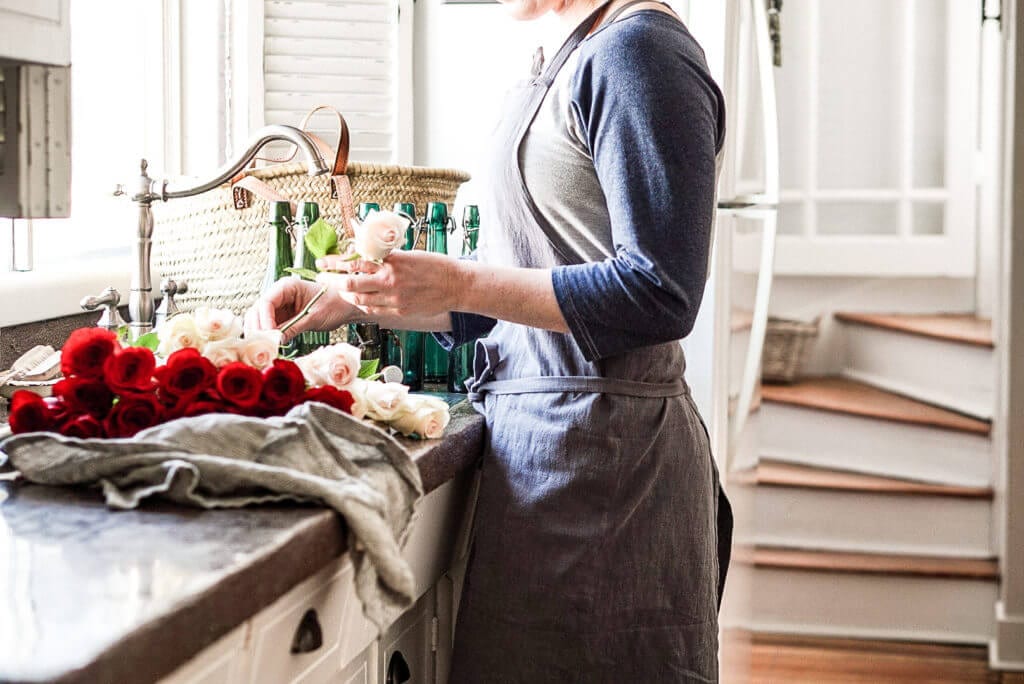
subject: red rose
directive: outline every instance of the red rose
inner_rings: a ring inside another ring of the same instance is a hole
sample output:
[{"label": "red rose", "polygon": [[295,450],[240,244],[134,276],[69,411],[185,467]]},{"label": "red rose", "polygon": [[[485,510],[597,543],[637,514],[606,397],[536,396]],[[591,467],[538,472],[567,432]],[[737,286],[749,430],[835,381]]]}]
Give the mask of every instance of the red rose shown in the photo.
[{"label": "red rose", "polygon": [[13,394],[10,405],[9,424],[12,432],[16,434],[21,433],[52,430],[54,423],[54,415],[42,397],[28,390],[18,390]]},{"label": "red rose", "polygon": [[156,364],[155,358],[151,350],[143,347],[128,347],[115,351],[104,363],[104,378],[108,386],[117,393],[147,391],[153,389],[153,374]]},{"label": "red rose", "polygon": [[61,368],[64,376],[69,377],[74,375],[83,377],[96,379],[102,377],[105,362],[113,354],[119,343],[116,334],[112,331],[96,327],[76,329],[68,339],[61,352]]},{"label": "red rose", "polygon": [[354,403],[354,399],[350,392],[344,390],[340,390],[332,386],[327,385],[306,390],[303,399],[305,401],[314,401],[326,404],[345,413],[351,414],[351,409]]},{"label": "red rose", "polygon": [[197,350],[192,348],[185,348],[173,353],[168,357],[166,365],[156,370],[155,374],[162,390],[173,397],[180,399],[194,397],[211,386],[216,378],[217,372],[216,367]]},{"label": "red rose", "polygon": [[198,399],[185,406],[180,416],[183,417],[191,417],[215,413],[225,412],[225,406],[220,402],[209,400]]},{"label": "red rose", "polygon": [[105,422],[106,431],[110,437],[131,437],[141,430],[159,424],[162,416],[161,405],[154,394],[141,394],[122,397],[114,406]]},{"label": "red rose", "polygon": [[305,380],[302,371],[294,362],[282,359],[276,359],[272,365],[263,371],[263,377],[264,381],[260,404],[264,409],[272,411],[286,411],[302,400],[305,388]]},{"label": "red rose", "polygon": [[242,408],[251,408],[256,406],[259,401],[263,385],[263,376],[260,371],[242,362],[233,362],[224,366],[219,372],[217,379],[217,388],[221,396],[228,402]]},{"label": "red rose", "polygon": [[69,411],[76,414],[85,413],[101,420],[107,416],[110,411],[114,398],[113,392],[101,381],[88,379],[80,377],[68,377],[56,383],[53,388],[53,395],[63,400]]},{"label": "red rose", "polygon": [[51,396],[44,399],[55,425],[63,424],[67,419],[73,415],[73,411],[68,406],[60,397]]},{"label": "red rose", "polygon": [[89,415],[79,415],[67,419],[60,427],[58,431],[62,434],[68,436],[86,439],[104,437],[105,433],[102,423],[95,418]]}]

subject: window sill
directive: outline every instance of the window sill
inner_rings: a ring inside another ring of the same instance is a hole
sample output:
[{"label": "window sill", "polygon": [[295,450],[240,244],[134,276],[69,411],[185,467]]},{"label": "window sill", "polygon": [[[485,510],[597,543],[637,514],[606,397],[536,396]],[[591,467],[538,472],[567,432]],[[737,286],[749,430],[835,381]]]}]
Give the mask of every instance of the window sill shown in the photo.
[{"label": "window sill", "polygon": [[45,265],[36,270],[25,272],[0,272],[0,301],[4,302],[0,310],[0,327],[45,320],[83,312],[79,303],[85,296],[98,295],[105,287],[114,286],[122,295],[122,304],[126,304],[130,280],[129,262],[124,256],[88,262],[72,270],[61,269],[54,265]]}]

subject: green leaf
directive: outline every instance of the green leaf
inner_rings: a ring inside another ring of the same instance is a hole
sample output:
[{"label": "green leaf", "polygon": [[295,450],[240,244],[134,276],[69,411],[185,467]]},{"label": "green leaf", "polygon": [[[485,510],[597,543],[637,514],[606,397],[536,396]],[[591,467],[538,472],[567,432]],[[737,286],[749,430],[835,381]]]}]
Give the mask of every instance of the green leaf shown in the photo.
[{"label": "green leaf", "polygon": [[153,331],[140,336],[131,342],[129,346],[138,347],[143,347],[155,352],[159,346],[160,340],[157,332]]},{"label": "green leaf", "polygon": [[327,223],[324,219],[320,218],[311,225],[305,236],[305,244],[307,249],[318,259],[331,254],[338,254],[338,242],[337,233],[334,227]]},{"label": "green leaf", "polygon": [[285,269],[285,271],[291,274],[296,275],[305,280],[314,281],[316,280],[318,272],[313,269],[289,267]]},{"label": "green leaf", "polygon": [[379,364],[379,359],[373,359],[371,360],[365,360],[361,361],[361,365],[359,373],[359,378],[364,379],[369,379],[376,374]]}]

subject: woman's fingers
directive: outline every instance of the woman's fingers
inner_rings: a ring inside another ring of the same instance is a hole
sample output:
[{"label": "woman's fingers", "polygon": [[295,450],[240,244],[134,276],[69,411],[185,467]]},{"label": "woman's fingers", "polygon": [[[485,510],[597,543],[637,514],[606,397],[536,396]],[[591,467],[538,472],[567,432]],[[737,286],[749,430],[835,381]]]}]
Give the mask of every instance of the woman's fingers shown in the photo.
[{"label": "woman's fingers", "polygon": [[350,273],[358,272],[367,273],[373,273],[380,269],[381,265],[375,262],[358,259],[349,261],[349,257],[338,255],[329,255],[321,258],[316,261],[317,268],[323,271],[345,272]]}]

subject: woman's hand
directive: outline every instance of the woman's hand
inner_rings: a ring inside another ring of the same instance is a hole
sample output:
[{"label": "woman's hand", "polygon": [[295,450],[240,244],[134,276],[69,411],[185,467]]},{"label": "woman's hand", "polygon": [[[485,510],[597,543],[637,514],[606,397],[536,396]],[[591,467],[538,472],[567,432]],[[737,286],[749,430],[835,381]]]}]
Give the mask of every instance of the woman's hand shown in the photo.
[{"label": "woman's hand", "polygon": [[[276,329],[300,312],[317,294],[327,283],[320,284],[289,277],[280,280],[269,290],[261,296],[245,315],[245,328],[250,329]],[[303,331],[316,330],[334,330],[347,322],[357,313],[354,308],[344,302],[330,285],[328,291],[315,303],[306,316],[290,328],[284,335],[283,341],[290,340]]]},{"label": "woman's hand", "polygon": [[465,272],[459,260],[444,255],[420,251],[395,251],[390,254],[382,264],[359,260],[346,262],[343,257],[327,256],[316,262],[321,269],[334,272],[321,272],[317,282],[335,289],[343,300],[363,313],[370,320],[388,321],[409,317],[420,320],[432,319],[458,309],[462,289],[462,279]]}]

